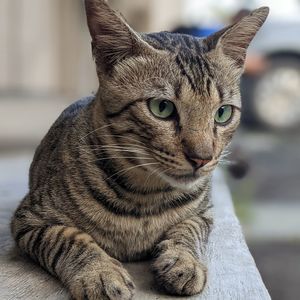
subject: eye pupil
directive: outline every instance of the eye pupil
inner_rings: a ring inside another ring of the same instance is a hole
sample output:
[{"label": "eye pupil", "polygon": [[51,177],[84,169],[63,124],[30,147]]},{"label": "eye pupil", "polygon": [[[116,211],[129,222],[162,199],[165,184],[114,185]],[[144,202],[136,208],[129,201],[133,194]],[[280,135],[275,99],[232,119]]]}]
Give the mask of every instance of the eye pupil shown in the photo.
[{"label": "eye pupil", "polygon": [[218,110],[218,115],[220,119],[223,115],[224,113],[224,107],[222,107]]},{"label": "eye pupil", "polygon": [[165,101],[161,101],[159,105],[159,111],[162,112],[166,109],[167,106],[167,102]]}]

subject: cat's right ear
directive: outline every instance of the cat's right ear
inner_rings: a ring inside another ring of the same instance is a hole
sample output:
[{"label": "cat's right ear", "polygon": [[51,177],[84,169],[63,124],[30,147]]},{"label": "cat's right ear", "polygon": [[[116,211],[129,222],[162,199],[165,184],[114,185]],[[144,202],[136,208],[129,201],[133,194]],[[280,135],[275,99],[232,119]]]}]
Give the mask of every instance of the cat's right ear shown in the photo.
[{"label": "cat's right ear", "polygon": [[139,34],[134,31],[121,16],[118,15],[114,10],[110,8],[105,0],[85,0],[85,5],[89,30],[92,38],[92,43],[93,53],[98,67],[102,67],[107,71],[111,70],[117,63],[126,58],[136,56],[151,50],[152,47],[140,38]]}]

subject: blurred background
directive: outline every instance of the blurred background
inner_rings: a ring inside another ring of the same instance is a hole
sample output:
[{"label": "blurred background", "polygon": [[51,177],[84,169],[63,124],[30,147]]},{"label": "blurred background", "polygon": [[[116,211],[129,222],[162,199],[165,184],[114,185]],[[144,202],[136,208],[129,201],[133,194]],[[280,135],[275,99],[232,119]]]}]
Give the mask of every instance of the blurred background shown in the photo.
[{"label": "blurred background", "polygon": [[[238,19],[254,8],[264,5],[270,6],[271,14],[267,22],[254,41],[249,51],[244,78],[241,84],[244,108],[242,125],[232,144],[232,153],[228,160],[237,160],[250,167],[246,176],[240,180],[233,179],[226,171],[237,213],[242,223],[249,247],[273,299],[300,299],[300,16],[300,0],[271,1],[205,0],[110,0],[111,5],[120,11],[136,30],[145,32],[165,30],[183,32],[203,37]],[[62,110],[75,100],[95,92],[97,87],[94,64],[90,52],[90,38],[87,30],[82,0],[0,0],[0,203],[23,197],[26,190],[28,169],[35,148]],[[237,175],[243,171],[235,168]]]}]

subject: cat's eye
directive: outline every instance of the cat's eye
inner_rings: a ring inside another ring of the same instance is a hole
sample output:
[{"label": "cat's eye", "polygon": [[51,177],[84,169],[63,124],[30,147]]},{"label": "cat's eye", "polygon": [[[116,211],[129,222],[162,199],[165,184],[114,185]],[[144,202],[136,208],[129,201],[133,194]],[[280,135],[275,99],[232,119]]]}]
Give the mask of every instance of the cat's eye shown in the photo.
[{"label": "cat's eye", "polygon": [[149,108],[153,115],[159,118],[165,119],[169,118],[174,114],[176,110],[175,106],[172,101],[161,99],[163,100],[155,99],[151,99],[148,104],[149,106]]},{"label": "cat's eye", "polygon": [[219,108],[215,115],[215,121],[217,124],[224,125],[228,123],[231,119],[233,114],[233,107],[230,105],[224,105]]}]

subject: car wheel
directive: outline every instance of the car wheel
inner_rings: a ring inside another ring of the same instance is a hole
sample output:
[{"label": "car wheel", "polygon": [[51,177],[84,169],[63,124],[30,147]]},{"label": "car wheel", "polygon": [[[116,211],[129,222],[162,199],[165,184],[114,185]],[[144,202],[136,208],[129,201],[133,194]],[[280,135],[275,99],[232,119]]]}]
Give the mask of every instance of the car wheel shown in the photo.
[{"label": "car wheel", "polygon": [[300,124],[300,58],[292,57],[274,57],[270,59],[270,65],[266,72],[257,80],[254,82],[251,105],[253,114],[259,123],[269,128],[279,130],[286,130],[298,127]]}]

